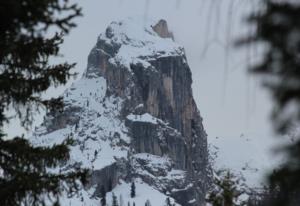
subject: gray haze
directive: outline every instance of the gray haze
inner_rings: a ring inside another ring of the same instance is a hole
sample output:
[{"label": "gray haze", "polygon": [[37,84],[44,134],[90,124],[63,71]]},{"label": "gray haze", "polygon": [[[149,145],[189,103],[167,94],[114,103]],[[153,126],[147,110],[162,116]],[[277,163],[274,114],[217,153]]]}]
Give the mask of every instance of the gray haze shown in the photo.
[{"label": "gray haze", "polygon": [[[236,39],[252,32],[251,27],[246,25],[243,18],[255,8],[255,1],[250,0],[141,0],[87,0],[78,2],[83,8],[84,17],[77,19],[78,27],[72,31],[70,35],[66,37],[61,52],[64,56],[61,60],[66,60],[70,62],[77,62],[76,71],[81,74],[86,67],[88,54],[96,42],[97,37],[112,20],[118,20],[130,16],[141,18],[163,18],[167,20],[171,29],[174,33],[176,41],[184,45],[193,76],[193,92],[199,109],[204,120],[204,125],[208,134],[209,142],[215,143],[220,149],[220,157],[217,164],[239,169],[247,162],[254,167],[258,167],[262,170],[270,166],[272,159],[268,154],[270,146],[274,141],[269,117],[271,102],[266,91],[261,88],[257,79],[247,74],[247,66],[256,59],[259,51],[257,47],[239,49],[232,47],[232,43]],[[58,90],[52,90],[47,94],[57,96],[63,91],[64,87]],[[250,143],[243,146],[239,145],[241,138],[247,139]],[[15,134],[16,130],[10,127],[9,132]],[[216,137],[222,140],[219,143]],[[253,181],[258,181],[254,177]]]}]

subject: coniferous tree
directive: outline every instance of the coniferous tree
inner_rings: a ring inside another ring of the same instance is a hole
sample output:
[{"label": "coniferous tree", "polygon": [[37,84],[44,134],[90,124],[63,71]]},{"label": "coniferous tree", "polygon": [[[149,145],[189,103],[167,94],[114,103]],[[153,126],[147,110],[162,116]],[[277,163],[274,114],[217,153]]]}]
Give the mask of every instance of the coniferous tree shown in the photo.
[{"label": "coniferous tree", "polygon": [[75,127],[75,131],[76,133],[79,127],[78,123],[79,124],[80,123],[76,122]]},{"label": "coniferous tree", "polygon": [[108,190],[109,192],[112,191],[112,180],[113,179],[109,178],[108,185]]},{"label": "coniferous tree", "polygon": [[217,177],[214,178],[214,183],[212,191],[208,194],[206,201],[212,205],[213,206],[239,206],[246,205],[246,202],[242,201],[239,201],[239,197],[243,194],[245,194],[245,193],[244,189],[239,189],[240,183],[240,178],[237,177],[227,170],[221,170],[217,172]]},{"label": "coniferous tree", "polygon": [[[245,41],[247,43],[257,42],[266,45],[266,50],[263,55],[262,61],[251,70],[255,73],[265,77],[264,84],[270,91],[275,101],[273,114],[272,116],[275,128],[277,133],[287,135],[292,127],[299,127],[300,117],[300,62],[299,58],[300,54],[300,6],[298,2],[285,0],[280,1],[270,0],[264,0],[261,7],[262,9],[251,16],[250,20],[257,28],[253,36],[249,36]],[[288,157],[284,165],[274,171],[269,177],[270,187],[273,191],[273,201],[270,205],[274,206],[291,205],[300,205],[300,135],[299,132],[294,136],[295,141],[281,149]]]},{"label": "coniferous tree", "polygon": [[101,191],[101,206],[106,206],[106,191],[104,186],[102,184]]},{"label": "coniferous tree", "polygon": [[[56,167],[61,163],[67,161],[69,157],[69,152],[68,145],[73,143],[70,139],[61,144],[51,148],[37,147],[33,147],[28,141],[23,138],[17,137],[7,137],[1,130],[5,121],[9,124],[9,119],[5,113],[6,109],[13,108],[25,128],[29,128],[33,120],[33,115],[39,108],[43,107],[51,111],[59,111],[64,107],[60,98],[47,100],[41,98],[40,94],[44,92],[52,85],[56,86],[61,84],[65,84],[70,77],[74,75],[70,71],[74,66],[74,64],[63,63],[56,65],[50,65],[48,61],[50,57],[55,57],[59,55],[59,46],[62,42],[63,33],[67,34],[74,25],[73,18],[81,15],[81,10],[76,4],[72,4],[67,1],[53,0],[11,0],[0,2],[0,109],[0,166],[1,170],[0,181],[0,206],[33,205],[31,206],[43,205],[45,198],[51,196],[57,204],[60,195],[63,190],[72,192],[77,189],[76,179],[81,179],[84,183],[86,179],[86,172],[82,171],[77,171],[70,173],[51,174],[47,172],[47,168],[52,168]],[[46,33],[51,28],[59,32],[50,37],[46,37]]]},{"label": "coniferous tree", "polygon": [[134,198],[136,195],[136,189],[134,181],[131,183],[131,194],[130,192],[131,198]]}]

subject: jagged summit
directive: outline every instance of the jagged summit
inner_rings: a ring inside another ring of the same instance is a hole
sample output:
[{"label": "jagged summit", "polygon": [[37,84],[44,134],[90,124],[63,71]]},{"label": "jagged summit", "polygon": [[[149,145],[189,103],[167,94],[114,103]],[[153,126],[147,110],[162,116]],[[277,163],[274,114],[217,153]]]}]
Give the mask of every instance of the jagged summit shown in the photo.
[{"label": "jagged summit", "polygon": [[98,41],[101,39],[111,41],[118,44],[123,44],[127,45],[129,44],[135,47],[140,47],[147,46],[147,44],[151,44],[155,47],[161,48],[161,42],[169,42],[164,44],[172,45],[175,47],[181,47],[173,41],[173,37],[171,32],[169,31],[167,23],[165,20],[151,20],[147,21],[142,19],[127,18],[127,19],[120,21],[113,21],[106,29],[105,33],[100,34]]},{"label": "jagged summit", "polygon": [[[139,62],[148,66],[147,61],[160,57],[175,56],[180,56],[184,55],[184,50],[182,46],[173,41],[168,30],[167,24],[165,20],[155,21],[144,21],[140,19],[135,19],[129,18],[120,22],[113,21],[107,28],[105,32],[99,35],[96,48],[106,52],[106,54],[110,56],[110,63],[117,65],[120,65],[130,70],[130,64]],[[88,68],[90,68],[96,65],[89,65]]]},{"label": "jagged summit", "polygon": [[[83,77],[66,90],[63,97],[65,103],[64,112],[53,111],[46,115],[44,122],[36,131],[31,140],[33,144],[48,146],[62,142],[65,138],[72,137],[76,143],[70,147],[70,161],[60,167],[59,171],[66,171],[79,166],[91,169],[92,173],[89,186],[82,189],[81,194],[75,197],[63,199],[62,205],[99,205],[100,191],[103,186],[108,192],[108,198],[111,198],[111,192],[123,196],[125,204],[134,202],[138,205],[143,205],[147,199],[154,199],[153,205],[163,206],[167,197],[176,205],[189,206],[204,205],[204,201],[207,184],[209,180],[209,170],[206,134],[204,130],[199,112],[194,101],[191,87],[192,81],[190,69],[187,63],[183,47],[174,42],[165,21],[157,21],[153,24],[133,19],[128,19],[118,22],[112,22],[99,37],[95,46],[91,51],[88,58],[88,65]],[[137,199],[132,198],[128,195],[129,185],[133,180],[137,186]]]},{"label": "jagged summit", "polygon": [[157,23],[153,26],[152,27],[153,29],[160,37],[165,38],[170,38],[174,40],[174,36],[172,32],[170,30],[169,32],[167,21],[163,19],[162,19],[157,22],[159,23]]}]

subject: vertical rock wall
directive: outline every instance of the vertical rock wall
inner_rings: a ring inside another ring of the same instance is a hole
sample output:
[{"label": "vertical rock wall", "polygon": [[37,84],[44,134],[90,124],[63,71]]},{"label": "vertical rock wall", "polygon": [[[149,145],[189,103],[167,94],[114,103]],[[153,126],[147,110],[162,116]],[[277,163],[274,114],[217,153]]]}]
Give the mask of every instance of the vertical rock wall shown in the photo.
[{"label": "vertical rock wall", "polygon": [[[140,63],[131,63],[129,68],[125,68],[121,65],[112,64],[109,60],[115,55],[120,47],[117,43],[108,45],[106,41],[98,40],[97,46],[92,51],[89,56],[89,64],[88,68],[92,68],[98,74],[102,76],[107,80],[108,88],[108,95],[114,95],[119,96],[125,99],[124,106],[122,110],[122,118],[126,119],[126,116],[132,113],[139,115],[139,114],[148,113],[155,117],[160,119],[168,125],[176,135],[171,135],[161,131],[167,128],[165,125],[154,125],[150,123],[131,122],[127,120],[127,125],[130,129],[132,141],[132,147],[135,153],[148,153],[160,156],[168,155],[174,161],[174,168],[188,171],[187,172],[185,187],[192,184],[193,186],[174,193],[174,198],[179,200],[182,205],[193,205],[188,202],[187,194],[196,197],[196,205],[203,203],[206,189],[208,161],[208,156],[206,134],[202,124],[202,120],[194,100],[191,87],[192,81],[191,72],[186,59],[185,55],[161,56],[157,55],[149,56],[140,56],[141,59],[146,61],[150,64],[146,66]],[[162,38],[173,38],[172,33],[168,31],[166,21],[162,20],[157,24],[151,28]],[[109,29],[106,33],[111,34],[105,38],[114,37],[113,31]],[[139,105],[143,105],[139,109],[135,108]],[[86,75],[90,75],[88,70]],[[168,132],[172,132],[169,128]]]}]

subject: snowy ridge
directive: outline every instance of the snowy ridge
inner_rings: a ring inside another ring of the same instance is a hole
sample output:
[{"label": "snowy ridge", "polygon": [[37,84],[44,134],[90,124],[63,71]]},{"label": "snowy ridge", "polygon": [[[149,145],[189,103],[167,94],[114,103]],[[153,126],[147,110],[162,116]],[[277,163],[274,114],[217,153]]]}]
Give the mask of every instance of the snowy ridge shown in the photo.
[{"label": "snowy ridge", "polygon": [[86,168],[100,169],[115,162],[119,158],[126,157],[128,148],[118,143],[122,142],[125,144],[130,142],[125,125],[117,117],[119,114],[122,103],[121,99],[114,97],[105,97],[106,87],[105,79],[101,77],[94,79],[82,79],[74,83],[64,94],[64,101],[66,105],[65,111],[69,108],[79,108],[77,112],[74,114],[78,120],[74,125],[68,125],[64,128],[45,134],[46,127],[44,126],[37,130],[32,141],[35,145],[49,146],[62,143],[66,138],[70,137],[74,139],[76,143],[70,149],[70,165],[78,163],[83,167]]}]

